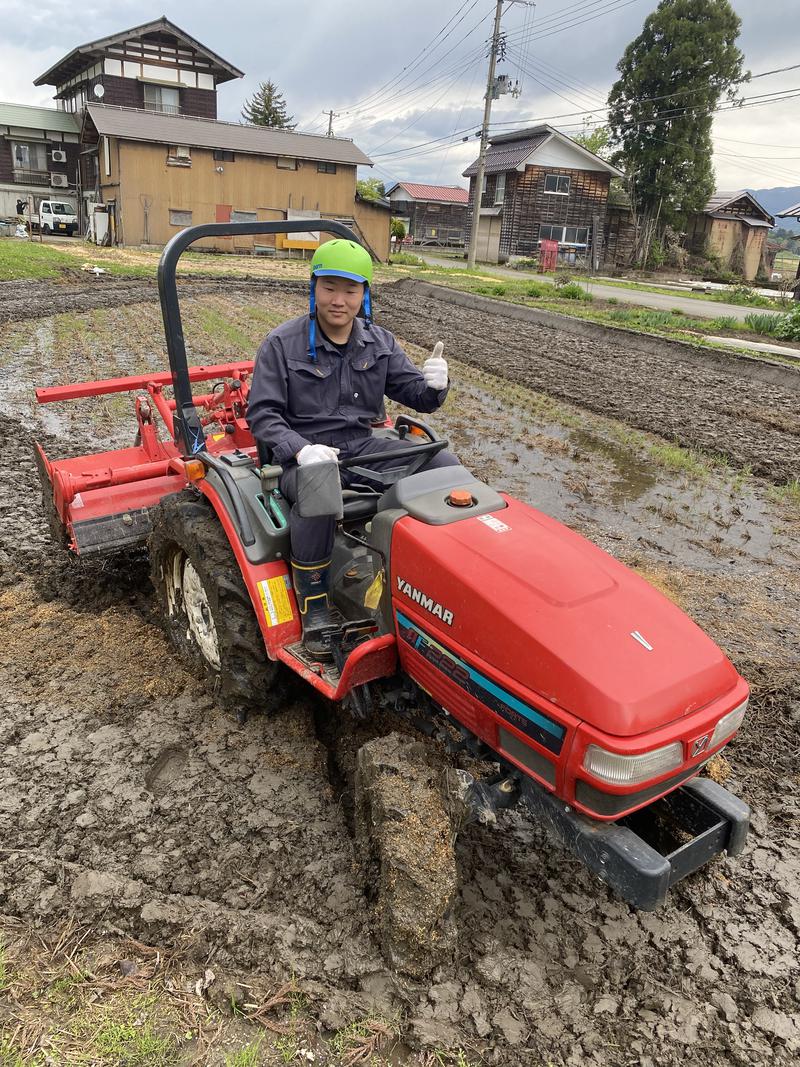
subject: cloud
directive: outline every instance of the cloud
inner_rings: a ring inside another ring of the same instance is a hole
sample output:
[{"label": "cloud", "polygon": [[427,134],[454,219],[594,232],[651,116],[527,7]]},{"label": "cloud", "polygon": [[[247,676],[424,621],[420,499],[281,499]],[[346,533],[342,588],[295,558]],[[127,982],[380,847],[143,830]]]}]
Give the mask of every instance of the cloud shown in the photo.
[{"label": "cloud", "polygon": [[[453,131],[478,129],[486,76],[486,48],[494,8],[489,0],[448,0],[437,7],[428,0],[409,0],[403,5],[340,0],[335,5],[319,0],[243,0],[221,12],[218,3],[172,0],[167,17],[247,75],[219,87],[219,118],[238,121],[243,104],[262,80],[275,80],[300,127],[324,133],[328,122],[322,111],[335,110],[334,132],[351,137],[379,164],[378,175],[462,185],[461,172],[477,154],[475,138],[464,146]],[[616,65],[627,44],[637,35],[657,0],[571,0],[538,0],[527,53],[521,42],[528,10],[517,4],[506,8],[502,17],[510,52],[500,70],[524,81],[520,98],[503,97],[493,105],[493,122],[549,121],[569,134],[580,128],[581,115],[603,104],[616,75]],[[33,88],[32,80],[79,44],[160,17],[161,11],[146,11],[134,0],[94,0],[78,6],[71,0],[41,0],[32,7],[20,0],[3,0],[4,27],[0,55],[0,99],[40,105],[49,103],[53,90]],[[766,159],[800,152],[792,102],[733,112],[715,120],[719,185],[762,187],[773,184],[800,184],[800,160]],[[755,72],[790,64],[798,58],[793,36],[798,0],[733,0],[743,25],[739,43],[749,68]],[[800,85],[800,70],[752,82],[744,94]],[[441,146],[416,147],[441,137]]]}]

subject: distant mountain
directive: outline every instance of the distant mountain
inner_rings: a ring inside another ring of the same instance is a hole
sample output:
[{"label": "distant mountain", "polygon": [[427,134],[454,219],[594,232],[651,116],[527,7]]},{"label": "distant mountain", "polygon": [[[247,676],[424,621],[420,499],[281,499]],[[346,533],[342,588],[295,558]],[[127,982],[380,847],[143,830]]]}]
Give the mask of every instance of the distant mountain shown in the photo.
[{"label": "distant mountain", "polygon": [[[800,203],[800,186],[793,187],[781,187],[759,190],[749,190],[769,213],[774,215],[779,211]],[[794,230],[800,232],[800,222],[796,219],[782,219],[776,218],[776,226]]]}]

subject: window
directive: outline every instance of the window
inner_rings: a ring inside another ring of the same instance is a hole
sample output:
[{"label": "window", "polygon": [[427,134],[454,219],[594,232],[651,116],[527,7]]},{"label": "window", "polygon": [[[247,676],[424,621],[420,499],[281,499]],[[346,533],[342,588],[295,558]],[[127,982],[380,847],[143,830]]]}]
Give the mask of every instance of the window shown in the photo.
[{"label": "window", "polygon": [[233,151],[223,150],[214,150],[213,154],[213,158],[215,161],[226,162],[235,162],[235,155]]},{"label": "window", "polygon": [[258,222],[257,211],[238,210],[231,210],[230,221],[234,223]]},{"label": "window", "polygon": [[320,173],[335,174],[337,170],[336,164],[328,161],[319,161],[317,165],[317,172]]},{"label": "window", "polygon": [[19,178],[20,174],[36,172],[43,173],[47,171],[46,145],[39,143],[30,143],[12,142],[13,166],[16,178]]},{"label": "window", "polygon": [[505,194],[506,178],[506,173],[502,172],[497,175],[494,199],[494,204],[499,205],[503,203]]},{"label": "window", "polygon": [[277,169],[297,170],[297,159],[288,157],[277,157],[276,163]]},{"label": "window", "polygon": [[170,225],[184,227],[192,225],[192,211],[180,209],[169,209],[169,221]]},{"label": "window", "polygon": [[174,166],[178,166],[191,167],[191,151],[189,146],[179,145],[172,145],[168,147],[167,161],[167,165]]},{"label": "window", "polygon": [[562,244],[579,247],[586,247],[588,243],[589,227],[566,227],[558,225],[542,224],[540,228],[539,240],[554,240]]},{"label": "window", "polygon": [[570,176],[564,175],[547,174],[545,177],[544,192],[547,193],[562,195],[569,195],[570,189]]},{"label": "window", "polygon": [[145,110],[171,114],[180,114],[180,97],[178,89],[152,84],[144,83],[144,106]]}]

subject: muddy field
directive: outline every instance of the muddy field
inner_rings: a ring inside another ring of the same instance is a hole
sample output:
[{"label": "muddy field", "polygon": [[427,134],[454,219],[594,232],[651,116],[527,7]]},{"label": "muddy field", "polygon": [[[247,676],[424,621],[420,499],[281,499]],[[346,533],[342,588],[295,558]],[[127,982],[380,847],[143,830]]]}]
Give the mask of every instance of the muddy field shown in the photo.
[{"label": "muddy field", "polygon": [[[72,917],[93,938],[127,939],[180,951],[199,969],[214,968],[209,1000],[226,981],[296,980],[322,1036],[360,1020],[379,1019],[402,1039],[394,1063],[537,1065],[794,1064],[800,1055],[798,728],[800,724],[800,561],[798,508],[745,466],[779,483],[798,456],[797,393],[753,382],[746,370],[721,376],[637,353],[524,329],[500,315],[472,313],[383,288],[380,319],[408,341],[414,358],[441,336],[452,360],[453,395],[435,422],[475,473],[570,524],[637,569],[677,601],[722,645],[754,687],[750,718],[718,769],[727,786],[753,804],[753,830],[743,858],[717,861],[677,887],[658,914],[636,914],[554,846],[520,811],[501,816],[496,827],[469,827],[458,840],[454,952],[424,980],[395,974],[381,957],[353,846],[347,770],[359,743],[405,726],[385,719],[357,730],[294,690],[279,713],[238,724],[218,709],[172,656],[154,622],[144,562],[133,556],[114,567],[64,562],[49,544],[32,456],[34,436],[55,456],[130,441],[131,402],[79,403],[41,412],[32,403],[32,385],[160,369],[164,357],[153,290],[109,284],[102,307],[94,289],[58,287],[69,317],[25,317],[22,288],[2,353],[0,535],[0,689],[2,749],[0,904],[9,938],[26,929],[51,930]],[[240,356],[263,328],[303,309],[300,296],[284,285],[187,291],[187,334],[196,357]],[[730,456],[732,463],[678,469],[658,435]],[[0,1004],[0,1026],[14,1031],[14,1009]],[[317,1062],[339,1063],[328,1045],[319,1045]]]}]

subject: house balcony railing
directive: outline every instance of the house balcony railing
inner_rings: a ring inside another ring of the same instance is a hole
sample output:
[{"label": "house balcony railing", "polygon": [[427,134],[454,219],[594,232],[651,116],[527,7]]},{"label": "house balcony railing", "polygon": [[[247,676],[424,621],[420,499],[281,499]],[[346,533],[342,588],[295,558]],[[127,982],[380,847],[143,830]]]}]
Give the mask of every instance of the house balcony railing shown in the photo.
[{"label": "house balcony railing", "polygon": [[13,180],[19,184],[50,186],[50,175],[49,171],[32,170],[14,167],[13,170]]},{"label": "house balcony railing", "polygon": [[181,107],[178,105],[171,105],[161,104],[150,101],[145,101],[144,106],[144,110],[157,113],[169,115],[181,115],[182,111]]}]

